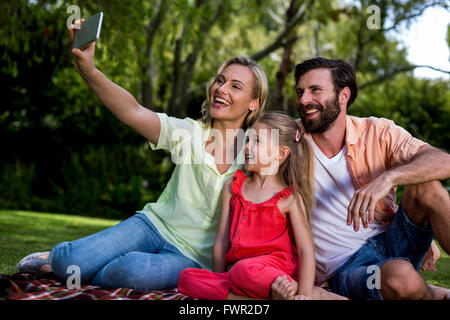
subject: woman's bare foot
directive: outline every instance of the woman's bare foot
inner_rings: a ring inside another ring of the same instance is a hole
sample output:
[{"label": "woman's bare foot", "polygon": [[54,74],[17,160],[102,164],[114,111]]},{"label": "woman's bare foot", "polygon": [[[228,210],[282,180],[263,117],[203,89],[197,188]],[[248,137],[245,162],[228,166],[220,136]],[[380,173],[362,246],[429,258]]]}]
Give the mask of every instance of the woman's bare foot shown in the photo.
[{"label": "woman's bare foot", "polygon": [[[39,269],[39,273],[42,274],[51,273],[52,271],[50,264],[43,264]],[[49,253],[47,253],[40,256],[38,257],[41,259],[45,260],[49,260]]]},{"label": "woman's bare foot", "polygon": [[271,285],[271,296],[273,300],[290,300],[294,299],[298,289],[298,285],[297,281],[293,280],[289,281],[286,275],[282,276],[280,276],[275,279]]},{"label": "woman's bare foot", "polygon": [[42,276],[42,274],[51,273],[52,271],[50,264],[46,264],[42,265],[39,269],[39,272]]}]

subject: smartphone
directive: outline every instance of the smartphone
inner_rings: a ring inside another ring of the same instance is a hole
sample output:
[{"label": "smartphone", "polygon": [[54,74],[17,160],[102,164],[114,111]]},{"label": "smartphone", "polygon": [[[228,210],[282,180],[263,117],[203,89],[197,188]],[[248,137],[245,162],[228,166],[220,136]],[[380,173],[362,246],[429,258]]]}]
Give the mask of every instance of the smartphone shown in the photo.
[{"label": "smartphone", "polygon": [[100,34],[103,16],[103,12],[99,12],[85,20],[81,25],[81,27],[75,34],[74,40],[72,48],[79,48],[84,46],[94,41],[98,40]]}]

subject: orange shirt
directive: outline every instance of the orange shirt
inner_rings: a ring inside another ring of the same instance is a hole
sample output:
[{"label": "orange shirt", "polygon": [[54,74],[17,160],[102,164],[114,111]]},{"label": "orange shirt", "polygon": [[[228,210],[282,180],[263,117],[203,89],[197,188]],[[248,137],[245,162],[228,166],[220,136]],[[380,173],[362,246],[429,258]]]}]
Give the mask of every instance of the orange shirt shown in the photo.
[{"label": "orange shirt", "polygon": [[[346,131],[345,138],[347,163],[350,169],[353,183],[356,190],[367,184],[382,173],[396,166],[408,163],[421,147],[428,144],[414,137],[402,127],[398,126],[391,120],[373,117],[363,118],[352,116],[347,116],[346,121]],[[396,198],[396,188],[393,188],[386,197],[378,202],[376,206],[376,211],[383,215],[383,213],[392,214],[397,211]]]},{"label": "orange shirt", "polygon": [[[346,119],[346,130],[345,137],[347,165],[349,166],[353,184],[356,190],[367,184],[382,173],[396,166],[408,163],[421,147],[428,144],[414,137],[402,127],[398,126],[391,120],[376,117],[362,118],[348,115]],[[398,207],[396,203],[396,187],[394,187],[385,198],[378,202],[375,209],[384,222],[389,223]],[[440,256],[440,250],[433,241],[431,246],[424,260],[422,270],[435,270],[435,263]]]}]

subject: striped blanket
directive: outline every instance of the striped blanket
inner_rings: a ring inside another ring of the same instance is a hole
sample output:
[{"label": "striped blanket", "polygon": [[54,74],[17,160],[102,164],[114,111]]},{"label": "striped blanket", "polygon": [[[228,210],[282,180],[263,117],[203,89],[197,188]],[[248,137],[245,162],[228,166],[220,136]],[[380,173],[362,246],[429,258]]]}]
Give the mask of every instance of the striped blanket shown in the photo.
[{"label": "striped blanket", "polygon": [[104,289],[100,287],[91,285],[81,285],[79,289],[69,289],[65,284],[55,277],[46,275],[44,278],[24,273],[17,273],[12,275],[4,275],[0,274],[0,296],[8,300],[185,300],[190,298],[178,292],[176,288],[167,290],[141,291],[126,288]]}]

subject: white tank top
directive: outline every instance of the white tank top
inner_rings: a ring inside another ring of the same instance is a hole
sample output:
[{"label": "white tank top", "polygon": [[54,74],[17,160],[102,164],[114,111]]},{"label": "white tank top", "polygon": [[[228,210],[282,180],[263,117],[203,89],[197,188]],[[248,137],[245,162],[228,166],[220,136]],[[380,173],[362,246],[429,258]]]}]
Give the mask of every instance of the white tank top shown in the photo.
[{"label": "white tank top", "polygon": [[339,153],[330,159],[326,157],[314,142],[312,137],[308,136],[309,140],[313,146],[315,161],[315,185],[316,205],[313,209],[311,221],[311,227],[316,247],[316,266],[318,281],[322,282],[330,278],[337,269],[344,264],[346,260],[362,246],[365,244],[367,239],[380,233],[386,231],[388,226],[378,223],[375,219],[373,224],[369,224],[367,229],[364,229],[361,224],[358,232],[354,232],[353,225],[346,225],[348,206],[352,198],[355,191],[345,156],[345,145]]}]

